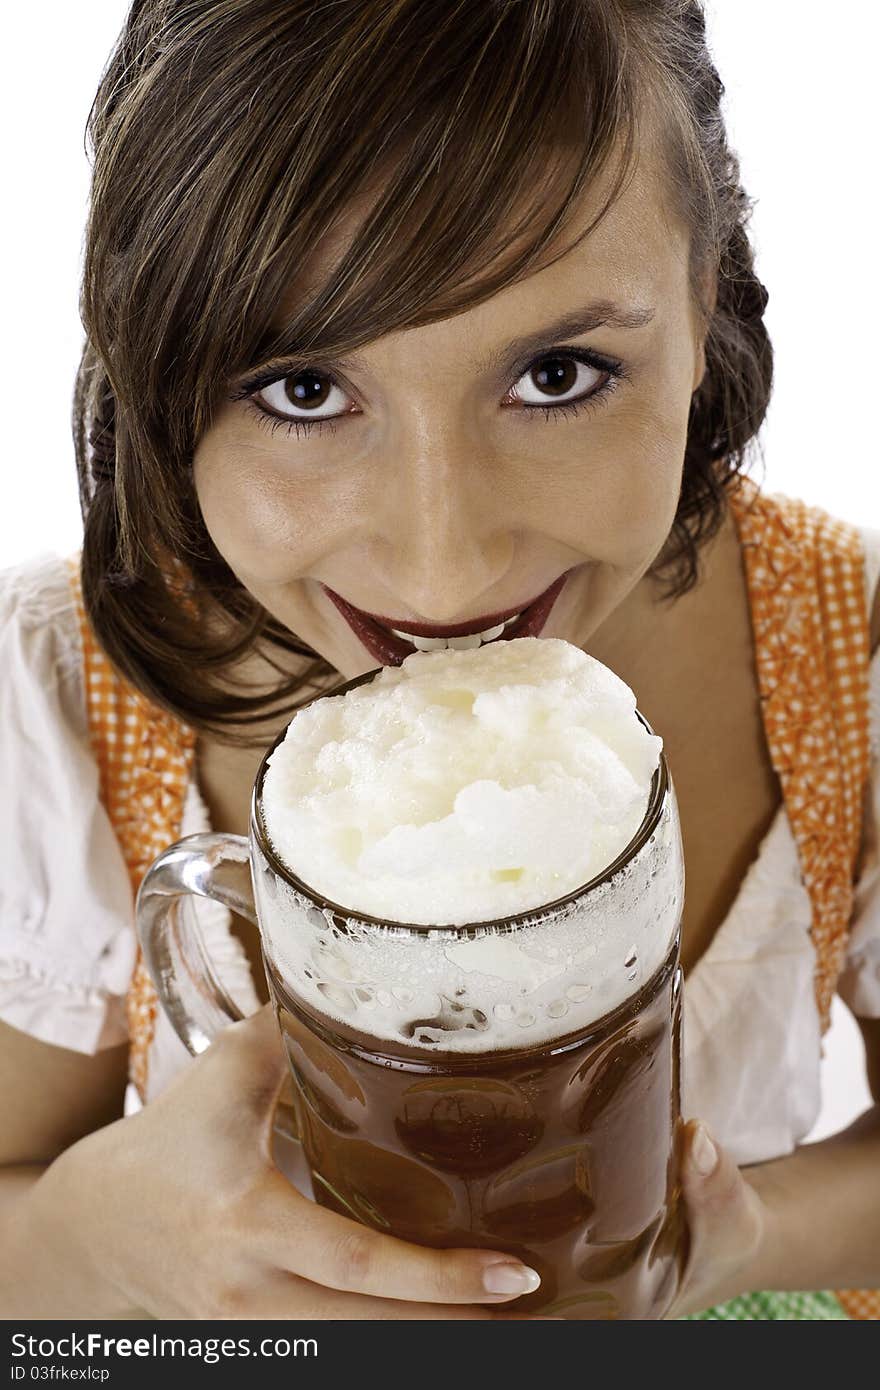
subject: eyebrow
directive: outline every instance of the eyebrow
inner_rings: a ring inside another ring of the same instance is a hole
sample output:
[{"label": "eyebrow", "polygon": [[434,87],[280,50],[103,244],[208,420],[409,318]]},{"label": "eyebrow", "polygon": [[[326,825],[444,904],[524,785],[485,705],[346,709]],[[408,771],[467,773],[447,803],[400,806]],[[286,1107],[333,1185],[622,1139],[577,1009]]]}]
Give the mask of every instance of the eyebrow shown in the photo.
[{"label": "eyebrow", "polygon": [[[650,323],[655,315],[655,308],[647,306],[624,307],[610,300],[599,298],[573,310],[541,328],[510,341],[490,355],[481,365],[485,371],[509,370],[513,365],[551,345],[594,331],[600,327],[606,326],[624,329],[638,329]],[[271,359],[273,363],[290,360],[328,367],[336,366],[366,374],[369,369],[365,359],[356,352],[330,360],[319,353],[300,353],[281,354]]]},{"label": "eyebrow", "polygon": [[491,369],[506,365],[538,351],[551,343],[579,336],[605,326],[627,329],[644,328],[654,318],[655,308],[646,306],[625,308],[607,299],[598,299],[568,313],[540,329],[513,340],[490,356],[485,365]]}]

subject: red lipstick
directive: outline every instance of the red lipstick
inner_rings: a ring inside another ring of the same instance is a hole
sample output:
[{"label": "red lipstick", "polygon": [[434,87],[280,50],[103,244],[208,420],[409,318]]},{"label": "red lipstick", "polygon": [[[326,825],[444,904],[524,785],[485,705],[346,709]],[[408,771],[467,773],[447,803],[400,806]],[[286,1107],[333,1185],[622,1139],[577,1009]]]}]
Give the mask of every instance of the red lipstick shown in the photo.
[{"label": "red lipstick", "polygon": [[551,586],[522,609],[512,608],[463,623],[445,626],[437,624],[392,621],[360,610],[325,585],[321,586],[372,656],[383,665],[399,665],[417,649],[411,644],[386,629],[393,626],[424,637],[458,637],[485,631],[519,612],[521,616],[498,640],[511,640],[518,637],[537,636],[548,619],[551,610],[571,570],[557,578]]}]

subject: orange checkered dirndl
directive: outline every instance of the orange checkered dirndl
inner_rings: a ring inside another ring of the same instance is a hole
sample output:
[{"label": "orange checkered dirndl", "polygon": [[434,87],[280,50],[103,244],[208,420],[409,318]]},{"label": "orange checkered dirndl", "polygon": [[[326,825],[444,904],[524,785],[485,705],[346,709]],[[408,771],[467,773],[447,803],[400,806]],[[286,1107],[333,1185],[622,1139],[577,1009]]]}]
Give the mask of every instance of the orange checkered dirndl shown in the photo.
[{"label": "orange checkered dirndl", "polygon": [[[80,628],[90,736],[99,771],[100,794],[125,857],[134,896],[151,862],[180,836],[185,798],[194,758],[195,734],[189,727],[146,699],[115,670],[95,637],[84,611],[80,575],[79,555],[67,558]],[[135,968],[125,1004],[129,1031],[129,1076],[143,1104],[146,1099],[147,1069],[158,1000],[138,946]]]},{"label": "orange checkered dirndl", "polygon": [[[854,873],[860,846],[862,799],[869,769],[868,696],[869,635],[864,596],[864,557],[858,529],[796,499],[762,493],[751,480],[741,478],[728,495],[742,546],[751,613],[762,716],[772,764],[778,775],[812,909],[811,931],[816,953],[815,996],[823,1032],[829,1024],[830,1005],[842,963],[853,905]],[[135,893],[152,859],[180,836],[185,795],[193,764],[195,737],[191,728],[149,702],[116,672],[94,637],[83,610],[78,555],[68,561],[81,629],[90,731],[100,773],[101,794],[125,856]],[[155,1026],[156,994],[139,952],[126,1003],[130,1034],[130,1079],[145,1101],[149,1051]],[[880,1295],[874,1291],[845,1291],[838,1294],[851,1318],[880,1318]]]},{"label": "orange checkered dirndl", "polygon": [[[749,595],[763,723],[773,766],[778,775],[812,909],[811,933],[816,953],[815,994],[823,1033],[830,1023],[830,1006],[844,958],[862,830],[862,804],[870,766],[868,680],[870,653],[864,582],[864,554],[859,530],[798,499],[763,494],[746,478],[730,497],[742,547]],[[837,1290],[837,1297],[852,1318],[880,1320],[880,1290]]]}]

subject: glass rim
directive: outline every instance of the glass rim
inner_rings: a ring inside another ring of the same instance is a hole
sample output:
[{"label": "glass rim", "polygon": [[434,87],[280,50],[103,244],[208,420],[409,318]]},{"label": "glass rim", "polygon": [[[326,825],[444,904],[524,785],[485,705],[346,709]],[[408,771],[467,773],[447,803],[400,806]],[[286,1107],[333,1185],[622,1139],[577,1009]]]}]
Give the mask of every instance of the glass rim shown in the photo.
[{"label": "glass rim", "polygon": [[[645,814],[636,833],[616,858],[598,875],[559,898],[515,914],[473,923],[452,924],[415,923],[379,918],[337,903],[311,886],[284,863],[270,843],[262,812],[262,787],[269,760],[285,737],[291,721],[287,723],[263,755],[252,789],[250,812],[250,829],[259,850],[276,875],[321,910],[326,910],[343,919],[386,930],[421,934],[434,931],[469,937],[493,930],[511,931],[519,926],[537,925],[558,916],[567,906],[584,897],[612,879],[634,859],[657,828],[669,795],[670,781],[665,752],[661,749],[658,766],[653,775]],[[385,667],[381,666],[319,694],[299,708],[308,708],[317,700],[343,694],[376,678]],[[650,735],[655,731],[636,707],[635,714]],[[344,920],[335,924],[343,929],[346,924]]]}]

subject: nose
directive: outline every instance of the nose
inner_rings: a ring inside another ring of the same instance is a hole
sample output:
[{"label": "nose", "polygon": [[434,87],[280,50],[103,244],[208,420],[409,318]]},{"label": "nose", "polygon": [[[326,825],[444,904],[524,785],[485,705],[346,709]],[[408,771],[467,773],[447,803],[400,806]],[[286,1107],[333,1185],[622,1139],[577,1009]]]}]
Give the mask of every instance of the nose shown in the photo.
[{"label": "nose", "polygon": [[491,458],[459,430],[448,428],[426,438],[424,431],[412,431],[396,456],[398,463],[380,508],[376,560],[387,591],[399,598],[400,612],[437,624],[451,624],[493,607],[496,598],[506,599],[504,580],[514,567],[517,531],[498,485],[498,473]]}]

